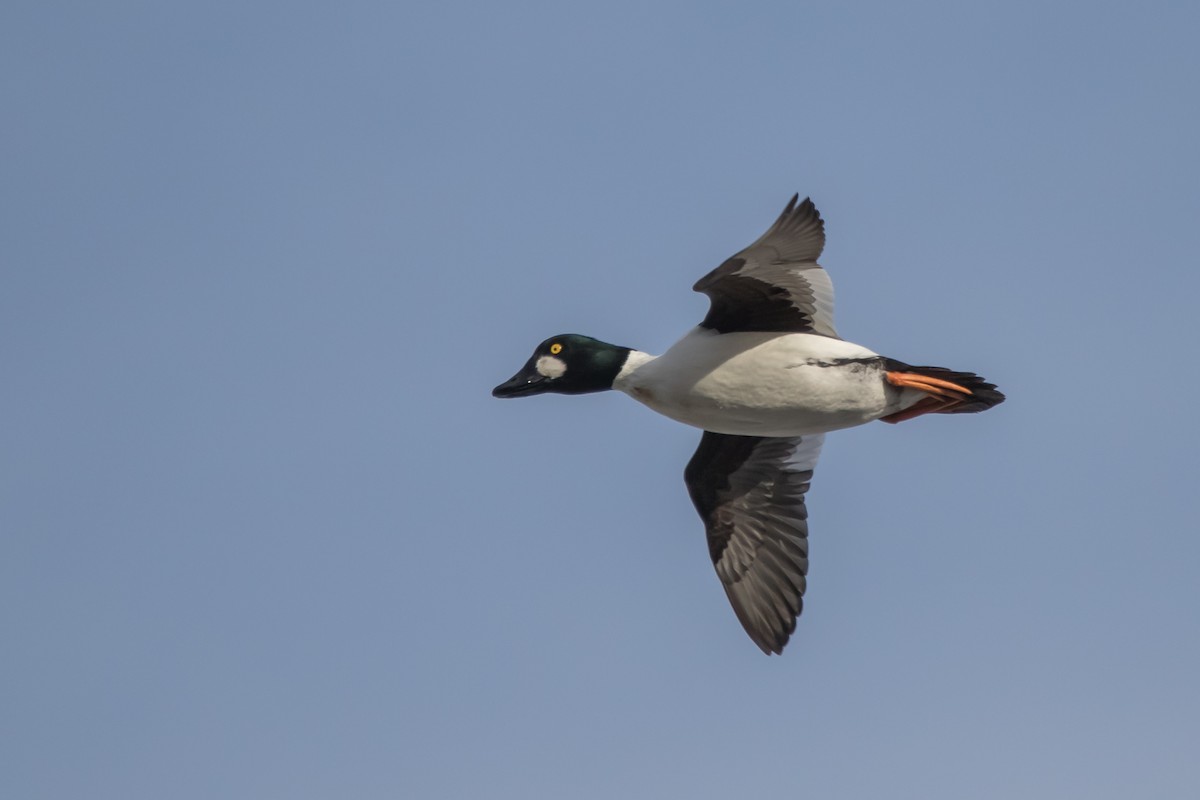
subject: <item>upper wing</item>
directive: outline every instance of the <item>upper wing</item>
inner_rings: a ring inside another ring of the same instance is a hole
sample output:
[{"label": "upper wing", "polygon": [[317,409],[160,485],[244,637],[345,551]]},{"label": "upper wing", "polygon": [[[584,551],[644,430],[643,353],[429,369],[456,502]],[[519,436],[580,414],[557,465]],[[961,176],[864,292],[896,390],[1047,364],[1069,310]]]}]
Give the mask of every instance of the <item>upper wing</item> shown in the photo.
[{"label": "upper wing", "polygon": [[807,514],[804,499],[824,438],[823,434],[789,438],[771,438],[725,435],[705,431],[699,446],[685,471],[685,481],[694,504],[706,526],[710,555],[736,615],[751,638],[766,653],[781,653],[795,627],[801,609],[808,565]]},{"label": "upper wing", "polygon": [[697,282],[692,288],[709,296],[712,306],[701,325],[725,333],[740,331],[798,332],[837,337],[833,322],[833,287],[829,276],[817,263],[825,242],[823,222],[812,201],[807,198],[798,204],[796,194],[773,225],[755,242],[730,258]]}]

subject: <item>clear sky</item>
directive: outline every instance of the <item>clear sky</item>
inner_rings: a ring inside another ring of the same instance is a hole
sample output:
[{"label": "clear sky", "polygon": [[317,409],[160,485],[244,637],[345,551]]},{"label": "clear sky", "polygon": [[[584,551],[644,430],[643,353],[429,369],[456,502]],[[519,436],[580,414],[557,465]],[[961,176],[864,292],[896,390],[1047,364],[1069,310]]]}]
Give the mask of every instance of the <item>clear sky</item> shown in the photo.
[{"label": "clear sky", "polygon": [[[1200,9],[1193,3],[643,3],[51,3],[8,0],[0,11],[0,639],[0,795],[6,798],[1081,798],[1200,797],[1200,513],[1196,424],[1200,210]],[[827,221],[826,265],[838,290],[838,328],[845,337],[902,360],[980,372],[1010,396],[990,413],[866,427],[829,436],[810,494],[811,566],[805,613],[784,657],[765,658],[740,629],[716,579],[681,475],[700,435],[615,394],[499,402],[488,395],[547,335],[573,331],[660,353],[706,313],[691,283],[764,230],[794,191],[813,197]]]}]

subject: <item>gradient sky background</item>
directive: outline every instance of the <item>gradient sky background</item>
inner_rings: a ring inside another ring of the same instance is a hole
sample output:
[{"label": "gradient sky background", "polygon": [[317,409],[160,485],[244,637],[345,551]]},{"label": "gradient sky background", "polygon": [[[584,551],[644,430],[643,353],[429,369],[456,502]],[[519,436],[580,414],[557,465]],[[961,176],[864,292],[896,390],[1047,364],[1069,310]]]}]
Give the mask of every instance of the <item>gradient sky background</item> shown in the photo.
[{"label": "gradient sky background", "polygon": [[[1200,794],[1200,505],[1197,498],[1197,253],[1200,249],[1200,9],[1189,3],[339,3],[9,3],[0,8],[0,366],[0,755],[0,794],[7,798],[611,798],[616,797],[1193,798]],[[991,413],[871,426],[830,436],[810,494],[812,564],[805,614],[785,656],[765,658],[739,628],[715,576],[681,476],[699,435],[614,394],[501,402],[488,395],[545,336],[572,330],[659,353],[702,317],[708,302],[690,284],[762,232],[796,190],[823,211],[842,335],[894,357],[981,372],[1010,395]]]}]

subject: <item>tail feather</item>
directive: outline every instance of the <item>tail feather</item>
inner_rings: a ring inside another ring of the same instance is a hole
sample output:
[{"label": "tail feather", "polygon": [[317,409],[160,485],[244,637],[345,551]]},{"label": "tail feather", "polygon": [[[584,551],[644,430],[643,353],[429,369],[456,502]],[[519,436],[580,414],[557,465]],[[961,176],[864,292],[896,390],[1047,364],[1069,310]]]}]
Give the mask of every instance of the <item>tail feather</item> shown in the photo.
[{"label": "tail feather", "polygon": [[931,413],[941,413],[952,414],[981,412],[1001,403],[1007,398],[995,386],[974,373],[954,371],[946,368],[929,366],[914,366],[889,358],[885,358],[885,367],[890,372],[911,373],[954,383],[970,391],[970,397],[963,397],[961,401]]}]

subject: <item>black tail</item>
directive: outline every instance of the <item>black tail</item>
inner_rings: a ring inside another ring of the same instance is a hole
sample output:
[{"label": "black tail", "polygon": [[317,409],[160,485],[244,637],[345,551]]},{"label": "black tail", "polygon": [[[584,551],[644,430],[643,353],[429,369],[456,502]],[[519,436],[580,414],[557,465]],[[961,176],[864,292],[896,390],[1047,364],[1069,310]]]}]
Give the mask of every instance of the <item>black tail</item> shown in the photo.
[{"label": "black tail", "polygon": [[889,358],[885,358],[885,368],[890,372],[911,373],[950,382],[968,390],[972,393],[960,402],[934,413],[975,413],[986,410],[1001,403],[1006,399],[1004,394],[997,390],[995,386],[974,373],[954,371],[946,368],[927,366],[914,366]]}]

